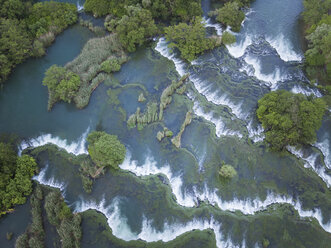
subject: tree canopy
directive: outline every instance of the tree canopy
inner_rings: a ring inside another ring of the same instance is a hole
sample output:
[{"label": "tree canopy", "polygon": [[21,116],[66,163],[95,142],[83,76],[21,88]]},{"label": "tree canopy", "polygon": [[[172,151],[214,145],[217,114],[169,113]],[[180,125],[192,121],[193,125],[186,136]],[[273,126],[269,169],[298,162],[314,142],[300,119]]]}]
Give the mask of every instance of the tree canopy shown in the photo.
[{"label": "tree canopy", "polygon": [[323,83],[330,84],[331,80],[331,51],[330,47],[331,41],[331,16],[329,15],[329,11],[331,8],[331,0],[304,0],[304,4],[303,19],[305,23],[305,28],[306,38],[308,42],[308,48],[305,54],[306,61],[305,62],[305,68],[308,75],[311,79],[317,79]]},{"label": "tree canopy", "polygon": [[54,103],[60,99],[66,102],[70,103],[72,99],[75,95],[79,88],[80,84],[80,77],[76,74],[69,70],[61,66],[53,65],[45,72],[45,76],[43,80],[43,85],[47,86],[50,95],[49,100],[49,110]]},{"label": "tree canopy", "polygon": [[272,149],[279,151],[285,149],[287,145],[295,146],[299,144],[310,144],[316,140],[316,131],[321,125],[322,118],[325,112],[326,106],[323,100],[319,98],[307,97],[302,94],[296,94],[283,90],[271,92],[263,96],[258,102],[257,117],[262,123],[262,125],[265,130],[266,141],[270,144]]},{"label": "tree canopy", "polygon": [[107,14],[111,14],[113,16],[122,18],[121,17],[127,14],[126,7],[131,5],[136,6],[138,4],[145,9],[150,11],[153,18],[158,20],[170,22],[185,21],[191,20],[194,16],[201,15],[202,11],[201,6],[201,0],[166,0],[168,1],[160,0],[86,0],[84,7],[85,11],[91,12],[96,16],[103,16]]},{"label": "tree canopy", "polygon": [[217,21],[226,25],[230,26],[233,31],[238,32],[240,31],[242,21],[244,20],[245,16],[244,12],[241,9],[242,5],[240,2],[236,1],[232,1],[224,4],[224,6],[212,12],[211,11],[211,15],[215,15],[216,17],[216,21]]},{"label": "tree canopy", "polygon": [[94,131],[88,135],[87,140],[89,144],[88,149],[89,154],[95,164],[96,163],[99,167],[111,167],[117,169],[118,167],[124,160],[126,152],[125,146],[118,140],[117,136],[108,134],[104,132]]},{"label": "tree canopy", "polygon": [[4,143],[0,143],[0,215],[4,214],[18,204],[22,204],[26,202],[26,196],[30,195],[32,191],[32,183],[31,179],[37,169],[37,165],[35,161],[31,156],[25,155],[18,157],[12,145]]},{"label": "tree canopy", "polygon": [[153,37],[157,32],[157,28],[155,24],[150,11],[142,8],[138,6],[127,6],[127,15],[123,15],[121,19],[117,20],[113,19],[108,23],[106,23],[106,26],[109,31],[116,32],[118,36],[119,40],[125,49],[126,49],[130,52],[134,52],[137,46],[141,45],[149,38]]},{"label": "tree canopy", "polygon": [[16,0],[0,0],[0,84],[7,79],[12,69],[18,64],[22,62],[27,58],[31,56],[39,57],[45,54],[45,48],[51,44],[55,37],[55,35],[59,33],[69,25],[75,23],[77,20],[77,9],[74,4],[54,2],[50,1],[34,3],[32,1]]},{"label": "tree canopy", "polygon": [[218,38],[206,38],[206,30],[204,26],[200,17],[196,17],[190,24],[183,23],[165,28],[165,35],[166,39],[170,42],[169,46],[173,48],[177,48],[181,53],[181,57],[188,61],[195,60],[196,56],[207,50],[213,49],[215,46],[220,45]]}]

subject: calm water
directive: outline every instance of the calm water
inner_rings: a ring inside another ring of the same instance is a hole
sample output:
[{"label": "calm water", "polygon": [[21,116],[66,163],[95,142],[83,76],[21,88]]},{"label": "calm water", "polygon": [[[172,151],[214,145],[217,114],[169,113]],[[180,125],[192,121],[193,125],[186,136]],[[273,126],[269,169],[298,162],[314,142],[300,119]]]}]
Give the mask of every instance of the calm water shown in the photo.
[{"label": "calm water", "polygon": [[[261,239],[268,238],[271,242],[271,247],[282,247],[284,227],[293,240],[292,247],[307,246],[312,242],[322,247],[322,240],[330,239],[331,225],[331,193],[328,187],[331,183],[331,168],[330,145],[331,121],[330,112],[326,115],[321,128],[318,132],[318,142],[313,146],[291,151],[294,155],[284,155],[268,152],[260,141],[263,137],[261,128],[254,117],[258,99],[271,90],[279,88],[320,96],[318,91],[310,86],[299,67],[302,55],[298,34],[298,19],[303,6],[300,0],[288,1],[257,0],[252,5],[243,24],[241,32],[237,34],[237,43],[227,48],[218,48],[201,56],[191,65],[185,64],[167,50],[165,41],[161,39],[153,44],[153,48],[141,47],[115,76],[123,87],[112,88],[104,84],[98,87],[92,95],[89,105],[84,110],[78,110],[72,105],[61,103],[56,105],[51,112],[47,112],[47,88],[41,85],[45,70],[53,64],[64,65],[78,55],[87,40],[94,36],[89,30],[75,25],[59,36],[43,58],[30,60],[17,67],[0,94],[0,132],[17,133],[35,146],[51,142],[75,154],[86,153],[84,139],[89,131],[97,129],[118,135],[129,151],[121,168],[130,172],[109,173],[95,181],[93,191],[89,196],[83,190],[77,168],[64,159],[53,154],[40,156],[40,166],[43,170],[36,179],[40,182],[62,188],[66,200],[75,211],[83,211],[90,208],[96,209],[105,214],[115,236],[125,240],[142,239],[148,241],[164,240],[168,241],[185,232],[195,229],[214,228],[217,247],[261,247]],[[164,121],[147,126],[141,131],[126,129],[126,119],[139,107],[144,111],[148,102],[158,101],[164,88],[188,71],[191,75],[186,94],[173,96],[172,102],[164,112]],[[15,232],[15,237],[25,229],[29,220],[28,205],[22,205],[15,213],[0,219],[0,243],[10,247],[14,245],[5,241],[6,230]],[[181,149],[176,149],[168,139],[158,142],[155,134],[165,126],[177,134],[188,110],[193,110],[194,118],[183,134]],[[317,229],[312,227],[307,220],[294,221],[295,217],[282,218],[282,210],[258,212],[277,202],[293,205],[301,217],[315,217],[323,228]],[[222,161],[235,167],[239,175],[230,182],[219,182],[218,171]],[[107,90],[115,92],[120,104],[109,101]],[[144,94],[148,101],[141,103],[137,101],[140,92]],[[202,1],[205,14],[210,8],[209,1]],[[209,20],[211,26],[215,25]]]}]

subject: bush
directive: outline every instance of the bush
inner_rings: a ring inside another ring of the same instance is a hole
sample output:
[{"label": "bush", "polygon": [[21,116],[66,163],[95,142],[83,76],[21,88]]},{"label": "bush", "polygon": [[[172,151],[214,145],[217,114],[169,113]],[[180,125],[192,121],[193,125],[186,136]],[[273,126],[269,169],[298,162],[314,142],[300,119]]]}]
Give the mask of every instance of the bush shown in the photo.
[{"label": "bush", "polygon": [[196,17],[189,25],[185,23],[179,23],[178,25],[172,26],[165,28],[165,35],[166,39],[170,42],[169,46],[172,48],[177,48],[180,52],[182,58],[188,61],[192,61],[196,58],[198,54],[200,54],[206,50],[212,49],[218,45],[217,39],[209,38],[206,37],[206,31],[204,26],[200,17]]},{"label": "bush", "polygon": [[14,149],[10,144],[0,143],[0,198],[0,215],[5,214],[13,207],[18,204],[24,204],[26,201],[26,196],[30,195],[32,191],[32,183],[31,179],[33,176],[37,168],[37,164],[33,158],[27,155],[25,155],[18,157]]},{"label": "bush", "polygon": [[101,70],[105,71],[107,73],[115,72],[120,70],[121,66],[117,59],[116,58],[112,58],[112,59],[107,60],[101,63]]},{"label": "bush", "polygon": [[230,179],[236,176],[237,174],[236,170],[230,165],[224,164],[219,171],[219,175],[224,178],[226,179]]},{"label": "bush", "polygon": [[232,44],[236,42],[236,38],[235,36],[228,32],[224,32],[222,35],[222,43],[226,45],[228,45]]},{"label": "bush", "polygon": [[294,146],[300,144],[310,144],[316,140],[316,135],[315,131],[321,126],[321,122],[326,108],[325,102],[319,98],[307,97],[301,94],[295,94],[282,90],[267,93],[263,98],[258,101],[257,117],[262,123],[262,125],[265,130],[266,141],[270,144],[272,149],[277,151],[284,150],[285,147],[289,145]]},{"label": "bush", "polygon": [[245,17],[245,16],[244,12],[240,9],[240,4],[236,1],[232,1],[234,2],[228,2],[221,8],[212,13],[216,15],[216,20],[226,25],[230,26],[233,31],[238,32],[240,31],[241,24]]},{"label": "bush", "polygon": [[88,135],[87,140],[89,142],[88,149],[89,154],[94,162],[101,167],[108,166],[117,169],[119,164],[121,164],[124,160],[126,152],[125,146],[118,140],[117,136],[108,134],[104,132],[94,131]]},{"label": "bush", "polygon": [[145,43],[147,39],[153,37],[157,32],[157,28],[155,24],[150,11],[142,8],[138,6],[129,6],[125,9],[127,10],[127,15],[122,16],[121,20],[112,19],[109,23],[105,23],[105,25],[110,32],[116,32],[122,45],[127,51],[132,52],[136,51],[136,47]]}]

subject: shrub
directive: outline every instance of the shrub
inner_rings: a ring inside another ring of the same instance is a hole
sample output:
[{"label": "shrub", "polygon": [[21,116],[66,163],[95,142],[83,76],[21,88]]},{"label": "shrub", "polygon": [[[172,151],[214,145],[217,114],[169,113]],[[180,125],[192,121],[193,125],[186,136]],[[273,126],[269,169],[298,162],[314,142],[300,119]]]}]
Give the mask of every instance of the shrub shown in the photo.
[{"label": "shrub", "polygon": [[200,17],[196,17],[189,25],[185,23],[179,23],[178,25],[172,26],[165,28],[165,35],[166,39],[170,42],[169,46],[172,48],[177,48],[180,52],[182,58],[188,61],[193,61],[197,55],[207,50],[213,49],[218,44],[216,39],[206,37],[206,31],[204,26]]},{"label": "shrub", "polygon": [[224,178],[226,179],[230,179],[236,176],[237,174],[236,170],[230,165],[224,164],[219,171],[219,175]]},{"label": "shrub", "polygon": [[124,160],[126,152],[125,146],[118,140],[117,136],[108,134],[104,132],[94,131],[88,135],[87,140],[89,142],[88,149],[89,154],[94,162],[101,167],[108,166],[116,169]]},{"label": "shrub", "polygon": [[153,37],[157,32],[157,28],[155,24],[150,11],[142,8],[138,6],[129,6],[125,9],[127,10],[127,15],[122,16],[122,18],[118,20],[114,19],[110,20],[110,22],[105,24],[109,31],[118,33],[119,40],[125,49],[130,52],[134,52],[137,46],[144,44],[147,39]]},{"label": "shrub", "polygon": [[231,26],[232,31],[239,32],[240,30],[241,24],[245,17],[245,16],[244,12],[240,9],[240,4],[236,1],[232,1],[234,2],[228,2],[221,8],[215,11],[214,14],[216,14],[216,20],[226,25]]},{"label": "shrub", "polygon": [[222,43],[226,45],[228,45],[232,44],[236,42],[236,38],[235,36],[228,32],[224,32],[222,35]]},{"label": "shrub", "polygon": [[107,73],[115,72],[120,70],[121,66],[116,58],[112,58],[112,59],[107,60],[101,63],[101,70],[105,71]]},{"label": "shrub", "polygon": [[294,146],[300,144],[310,144],[316,140],[316,134],[315,132],[321,125],[322,118],[326,108],[325,102],[319,98],[307,97],[301,94],[295,94],[282,90],[271,92],[262,97],[258,102],[257,117],[262,123],[262,125],[265,130],[266,141],[270,144],[272,149],[280,151],[289,145]]}]

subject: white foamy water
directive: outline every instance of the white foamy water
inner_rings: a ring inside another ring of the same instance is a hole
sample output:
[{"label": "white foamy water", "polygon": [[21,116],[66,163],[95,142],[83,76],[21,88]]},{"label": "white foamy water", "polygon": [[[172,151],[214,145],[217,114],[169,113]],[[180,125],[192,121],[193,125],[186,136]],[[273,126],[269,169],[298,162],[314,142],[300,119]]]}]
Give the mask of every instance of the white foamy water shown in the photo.
[{"label": "white foamy water", "polygon": [[[238,118],[245,119],[248,114],[242,113],[241,109],[241,105],[238,106],[230,101],[226,95],[220,95],[214,91],[209,90],[210,85],[208,82],[204,82],[198,78],[190,75],[189,78],[199,93],[205,96],[207,100],[215,104],[220,105],[228,106],[236,116]],[[166,40],[162,36],[159,40],[155,49],[157,51],[163,56],[174,62],[177,71],[180,76],[186,75],[185,63],[180,59],[176,58],[174,54],[170,53],[169,49],[168,49]]]},{"label": "white foamy water", "polygon": [[312,94],[316,96],[317,97],[322,97],[322,94],[316,89],[308,88],[304,88],[299,85],[295,85],[291,90],[291,92],[296,93],[294,94],[298,94],[300,93],[305,95],[308,96]]},{"label": "white foamy water", "polygon": [[259,211],[266,209],[269,205],[277,203],[287,203],[292,205],[299,213],[303,217],[313,217],[317,219],[322,227],[328,232],[331,232],[331,222],[324,224],[320,209],[308,210],[303,210],[299,201],[294,200],[291,196],[282,196],[269,192],[265,200],[258,199],[260,198],[242,200],[235,198],[231,201],[225,201],[217,194],[217,190],[212,191],[208,189],[206,184],[202,192],[194,188],[192,192],[188,192],[182,188],[183,182],[180,176],[174,176],[172,175],[169,165],[159,168],[155,165],[157,164],[153,158],[146,158],[146,162],[142,165],[138,166],[136,161],[131,161],[131,155],[129,153],[120,168],[130,171],[138,176],[154,175],[155,174],[161,173],[168,177],[173,194],[176,195],[177,203],[185,207],[194,207],[198,205],[201,200],[209,203],[212,205],[217,206],[224,211],[240,211],[245,214],[254,214]]},{"label": "white foamy water", "polygon": [[[212,218],[203,220],[193,219],[192,221],[185,223],[171,223],[173,224],[164,223],[163,231],[156,230],[152,225],[154,221],[150,221],[145,217],[143,215],[142,230],[138,233],[133,232],[127,222],[127,218],[122,215],[120,209],[120,200],[116,197],[109,206],[107,205],[105,199],[98,203],[91,201],[90,202],[84,201],[76,202],[76,212],[82,212],[91,209],[96,210],[104,214],[107,219],[108,224],[112,230],[112,233],[118,238],[127,241],[140,239],[149,242],[161,241],[166,242],[173,240],[180,235],[193,230],[202,230],[211,229],[215,232],[216,240],[216,244],[218,248],[231,247],[231,248],[238,247],[232,243],[231,239],[224,239],[220,229],[221,225]],[[240,247],[246,247],[245,243]]]},{"label": "white foamy water", "polygon": [[289,40],[285,38],[286,37],[282,34],[281,34],[274,38],[267,37],[266,39],[269,44],[276,50],[282,60],[287,62],[290,61],[301,61],[302,59],[302,55],[295,52],[292,45],[291,45]]},{"label": "white foamy water", "polygon": [[272,74],[267,74],[267,75],[262,73],[261,63],[258,59],[254,58],[251,56],[245,56],[244,60],[245,60],[246,63],[253,66],[254,70],[254,76],[258,79],[265,82],[269,83],[269,85],[271,88],[271,90],[276,90],[277,88],[277,82],[283,81],[287,77],[281,76],[280,68],[276,68]]},{"label": "white foamy water", "polygon": [[250,35],[246,35],[244,40],[240,41],[241,42],[237,41],[236,43],[230,45],[226,45],[226,47],[231,55],[236,58],[242,57],[245,53],[246,50],[248,46],[252,44],[252,38]]},{"label": "white foamy water", "polygon": [[78,12],[80,12],[84,9],[84,5],[81,5],[78,0],[76,4]]},{"label": "white foamy water", "polygon": [[221,36],[222,34],[223,29],[222,28],[220,24],[216,23],[212,23],[209,17],[208,19],[203,18],[203,23],[205,27],[211,27],[215,29],[218,36]]},{"label": "white foamy water", "polygon": [[252,121],[250,121],[247,126],[247,130],[248,130],[249,137],[254,143],[258,142],[263,141],[264,137],[265,137],[263,133],[264,131],[263,127],[262,127],[259,123],[257,127],[253,127],[253,125]]},{"label": "white foamy water", "polygon": [[90,130],[89,126],[86,131],[82,134],[76,142],[68,143],[66,139],[62,139],[58,137],[54,137],[50,134],[43,134],[36,138],[33,138],[27,141],[24,141],[20,144],[19,149],[19,155],[21,154],[23,150],[30,147],[33,148],[41,146],[48,144],[52,144],[56,145],[61,148],[66,150],[69,153],[73,153],[74,155],[87,154],[86,143],[86,138]]},{"label": "white foamy water", "polygon": [[316,161],[318,154],[312,154],[309,156],[304,156],[304,154],[302,150],[300,149],[296,149],[295,147],[289,146],[288,145],[287,150],[298,158],[303,160],[305,162],[304,166],[307,168],[311,168],[326,184],[330,189],[331,185],[331,176],[325,173],[325,168],[316,166]]},{"label": "white foamy water", "polygon": [[159,52],[162,56],[174,62],[176,69],[178,73],[181,77],[185,75],[186,73],[185,67],[186,67],[185,63],[181,60],[177,58],[176,57],[173,53],[170,52],[168,48],[166,39],[163,37],[161,37],[158,42],[155,48],[155,50]]},{"label": "white foamy water", "polygon": [[46,178],[46,172],[48,169],[49,165],[47,164],[40,172],[39,174],[33,177],[33,180],[35,180],[41,184],[56,188],[60,189],[63,194],[64,194],[66,186],[67,185],[63,182],[59,182],[61,181],[56,180],[52,177],[48,178]]},{"label": "white foamy water", "polygon": [[229,130],[231,129],[226,128],[224,123],[222,122],[221,118],[215,118],[213,117],[213,113],[205,113],[201,107],[195,102],[194,101],[194,105],[193,110],[195,114],[201,117],[214,124],[215,125],[216,133],[217,137],[226,136],[236,136],[240,138],[244,137],[243,136],[239,131]]},{"label": "white foamy water", "polygon": [[327,167],[327,168],[331,169],[331,156],[330,152],[331,146],[330,148],[330,143],[329,139],[325,138],[324,141],[316,143],[313,145],[316,147],[321,151],[324,157],[324,162]]}]

